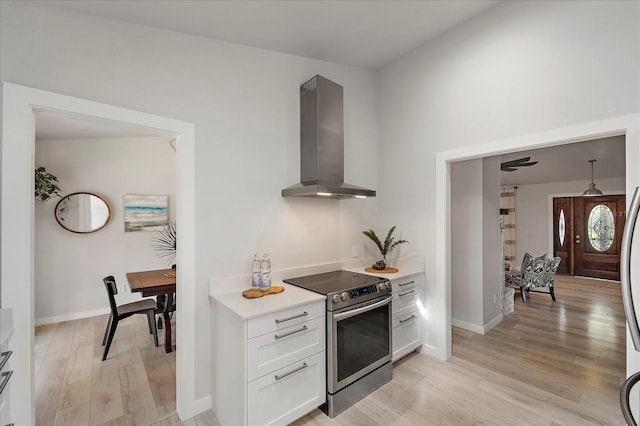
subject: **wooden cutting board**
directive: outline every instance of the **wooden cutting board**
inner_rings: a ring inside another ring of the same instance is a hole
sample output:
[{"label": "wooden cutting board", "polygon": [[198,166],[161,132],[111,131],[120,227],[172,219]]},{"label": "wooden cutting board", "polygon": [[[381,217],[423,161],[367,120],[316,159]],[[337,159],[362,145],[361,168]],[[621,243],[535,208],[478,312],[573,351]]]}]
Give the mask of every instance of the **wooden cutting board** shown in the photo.
[{"label": "wooden cutting board", "polygon": [[381,270],[377,270],[371,267],[368,267],[364,269],[366,272],[375,273],[379,273],[383,274],[390,273],[396,273],[400,271],[397,268],[389,267],[385,269]]},{"label": "wooden cutting board", "polygon": [[246,298],[252,299],[274,294],[280,293],[284,291],[284,287],[280,286],[271,286],[269,290],[264,292],[260,290],[248,289],[243,291],[242,295]]}]

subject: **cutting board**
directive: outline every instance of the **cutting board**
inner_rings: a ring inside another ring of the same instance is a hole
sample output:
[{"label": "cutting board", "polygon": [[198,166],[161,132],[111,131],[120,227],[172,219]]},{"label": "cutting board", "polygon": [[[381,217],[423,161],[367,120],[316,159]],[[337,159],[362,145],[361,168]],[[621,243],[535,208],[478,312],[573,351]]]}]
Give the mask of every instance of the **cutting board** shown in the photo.
[{"label": "cutting board", "polygon": [[252,299],[274,294],[280,293],[284,291],[284,287],[280,286],[271,286],[269,290],[264,292],[260,290],[248,289],[243,291],[242,295],[246,298]]}]

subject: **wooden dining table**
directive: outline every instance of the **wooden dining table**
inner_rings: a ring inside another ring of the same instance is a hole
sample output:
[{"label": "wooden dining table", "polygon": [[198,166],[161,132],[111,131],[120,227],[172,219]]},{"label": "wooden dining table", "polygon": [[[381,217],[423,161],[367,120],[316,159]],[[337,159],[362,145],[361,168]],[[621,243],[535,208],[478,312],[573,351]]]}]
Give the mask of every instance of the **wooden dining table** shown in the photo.
[{"label": "wooden dining table", "polygon": [[163,311],[165,334],[165,352],[168,353],[172,352],[172,331],[170,317],[170,313],[174,303],[174,296],[176,289],[176,269],[162,269],[154,270],[125,273],[132,292],[139,292],[145,297],[162,295],[166,295],[166,302]]}]

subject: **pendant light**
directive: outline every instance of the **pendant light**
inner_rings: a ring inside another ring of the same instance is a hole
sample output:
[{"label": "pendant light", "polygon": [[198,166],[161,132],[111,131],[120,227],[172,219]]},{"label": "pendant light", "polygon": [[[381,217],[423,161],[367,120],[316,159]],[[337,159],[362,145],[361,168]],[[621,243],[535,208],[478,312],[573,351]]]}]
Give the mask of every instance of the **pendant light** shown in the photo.
[{"label": "pendant light", "polygon": [[594,181],[593,174],[593,168],[594,162],[598,161],[594,159],[587,161],[592,164],[591,165],[591,182],[588,188],[588,189],[583,192],[582,196],[594,196],[603,195],[602,191],[596,188]]}]

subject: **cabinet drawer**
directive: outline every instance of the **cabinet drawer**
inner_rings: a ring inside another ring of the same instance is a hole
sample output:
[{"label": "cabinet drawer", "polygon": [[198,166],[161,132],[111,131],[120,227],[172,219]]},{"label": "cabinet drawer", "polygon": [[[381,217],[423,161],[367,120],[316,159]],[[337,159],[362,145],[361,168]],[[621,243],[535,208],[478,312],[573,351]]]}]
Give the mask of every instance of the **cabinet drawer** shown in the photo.
[{"label": "cabinet drawer", "polygon": [[414,287],[409,289],[403,289],[399,291],[393,293],[392,308],[392,312],[395,313],[399,312],[408,308],[412,308],[413,309],[417,308],[418,296],[418,289]]},{"label": "cabinet drawer", "polygon": [[401,316],[393,321],[393,334],[392,338],[393,344],[393,351],[392,360],[394,361],[411,352],[420,346],[419,319],[419,311],[413,311]]},{"label": "cabinet drawer", "polygon": [[392,292],[394,293],[399,292],[403,292],[409,289],[417,287],[418,281],[416,275],[404,278],[399,278],[392,281]]},{"label": "cabinet drawer", "polygon": [[325,402],[326,398],[325,357],[325,352],[323,351],[252,381],[248,385],[248,425],[284,425],[289,424]]},{"label": "cabinet drawer", "polygon": [[287,309],[285,309],[258,317],[249,319],[247,324],[248,338],[250,338],[274,331],[283,329],[309,320],[314,318],[325,317],[326,307],[325,300],[315,302]]},{"label": "cabinet drawer", "polygon": [[314,319],[295,325],[258,336],[249,340],[247,352],[248,372],[248,380],[252,380],[291,364],[301,359],[325,350],[325,317]]}]

